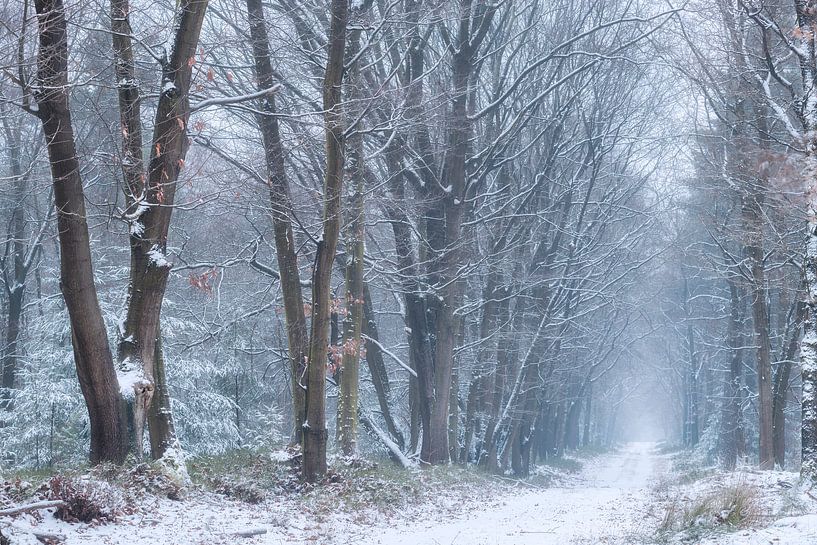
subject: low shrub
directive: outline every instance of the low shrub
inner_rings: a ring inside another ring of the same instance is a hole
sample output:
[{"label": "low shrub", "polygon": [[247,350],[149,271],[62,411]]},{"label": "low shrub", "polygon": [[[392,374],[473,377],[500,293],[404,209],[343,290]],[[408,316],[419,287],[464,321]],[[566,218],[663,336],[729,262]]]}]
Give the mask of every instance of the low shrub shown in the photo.
[{"label": "low shrub", "polygon": [[69,522],[79,522],[90,523],[115,521],[117,516],[125,511],[125,503],[120,491],[107,483],[88,479],[75,480],[62,475],[55,475],[49,479],[47,495],[50,499],[63,501],[64,505],[58,508],[55,513],[56,518]]}]

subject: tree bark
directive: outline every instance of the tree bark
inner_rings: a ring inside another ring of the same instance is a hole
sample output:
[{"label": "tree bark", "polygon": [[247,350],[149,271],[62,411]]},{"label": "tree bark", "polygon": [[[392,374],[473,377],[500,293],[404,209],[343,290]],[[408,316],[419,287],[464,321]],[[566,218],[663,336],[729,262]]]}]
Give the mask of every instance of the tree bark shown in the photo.
[{"label": "tree bark", "polygon": [[[817,192],[813,186],[808,207],[808,234],[804,264],[805,279],[807,288],[805,333],[800,345],[800,353],[802,382],[801,469],[802,476],[812,482],[817,482]],[[810,174],[817,177],[817,167]],[[812,162],[817,162],[812,158]]]},{"label": "tree bark", "polygon": [[453,54],[452,101],[447,132],[447,151],[442,172],[441,180],[447,190],[438,197],[442,205],[443,218],[430,215],[428,219],[443,223],[442,244],[437,245],[431,236],[431,277],[438,286],[438,300],[435,304],[434,395],[428,431],[429,440],[421,454],[421,459],[431,464],[445,463],[449,460],[448,430],[449,412],[455,342],[457,337],[455,311],[459,307],[460,291],[456,276],[462,257],[461,225],[465,192],[465,164],[471,128],[467,115],[468,86],[473,66],[473,46],[469,27],[470,11],[470,0],[462,0],[460,27],[455,53]]},{"label": "tree bark", "polygon": [[[349,209],[350,216],[347,220],[345,281],[346,287],[346,312],[343,335],[340,388],[338,402],[337,429],[338,442],[342,453],[348,457],[357,453],[359,370],[360,357],[362,349],[362,331],[365,299],[363,275],[364,245],[364,191],[365,181],[363,161],[363,146],[362,127],[358,126],[347,141],[347,171],[353,186]],[[355,61],[350,68],[346,81],[347,97],[350,105],[346,113],[347,120],[357,120],[363,113],[359,106],[361,81],[359,61]],[[354,28],[348,35],[348,55],[353,58],[360,50],[360,29]]]},{"label": "tree bark", "polygon": [[772,385],[771,358],[769,332],[769,320],[765,282],[764,255],[762,236],[762,220],[761,195],[755,191],[747,189],[748,193],[742,197],[744,228],[747,238],[745,245],[745,252],[750,261],[751,279],[751,299],[755,341],[757,352],[758,405],[759,417],[759,464],[762,469],[772,469],[774,465],[773,389]]},{"label": "tree bark", "polygon": [[303,478],[308,482],[316,482],[326,474],[326,452],[327,434],[325,416],[325,381],[331,294],[330,287],[332,268],[341,224],[341,206],[344,166],[344,139],[343,118],[341,110],[341,92],[348,11],[348,0],[331,0],[331,19],[329,35],[329,51],[323,85],[323,99],[326,139],[326,169],[324,192],[323,234],[318,243],[312,282],[312,319],[310,335],[309,358],[307,365],[306,416],[304,427]]},{"label": "tree bark", "polygon": [[61,288],[71,321],[74,356],[80,385],[88,410],[90,422],[90,459],[92,463],[107,461],[119,463],[124,460],[127,449],[127,437],[124,407],[95,287],[82,181],[75,143],[69,100],[67,24],[62,0],[35,0],[35,7],[39,26],[38,88],[34,95],[36,102],[36,114],[42,122],[51,168],[57,216],[60,252]]},{"label": "tree bark", "polygon": [[687,359],[683,379],[684,389],[684,445],[692,448],[699,443],[699,414],[698,391],[698,367],[697,354],[695,346],[695,333],[692,322],[691,311],[689,307],[690,297],[688,282],[685,276],[683,283],[683,304],[686,317],[686,344],[688,360]]},{"label": "tree bark", "polygon": [[16,386],[19,339],[26,277],[28,272],[25,241],[26,233],[24,216],[25,186],[21,160],[22,149],[20,125],[12,126],[4,115],[2,123],[7,139],[9,168],[12,181],[12,191],[13,207],[9,233],[11,256],[11,264],[6,263],[3,271],[8,301],[8,306],[4,344],[2,351],[2,379],[0,393],[0,409],[12,410],[12,392]]},{"label": "tree bark", "polygon": [[[123,164],[129,204],[131,262],[125,316],[120,328],[118,351],[119,364],[122,371],[141,370],[143,378],[132,383],[133,393],[127,395],[130,426],[131,447],[137,457],[141,457],[144,425],[147,419],[155,389],[156,360],[160,315],[171,265],[166,261],[167,242],[178,178],[189,146],[186,129],[190,113],[189,94],[197,45],[209,0],[183,0],[178,8],[174,39],[170,57],[162,62],[162,87],[155,118],[149,164],[145,175],[141,159],[142,135],[138,88],[135,81],[129,14],[130,9],[127,0],[112,0],[112,31],[125,153]],[[166,447],[176,441],[174,437],[161,437],[155,434],[172,430],[171,424],[151,431],[152,450],[161,457]]]},{"label": "tree bark", "polygon": [[161,331],[157,335],[157,341],[155,346],[154,365],[154,375],[155,387],[153,399],[148,412],[148,422],[150,433],[150,442],[151,456],[154,460],[162,458],[167,450],[178,445],[178,440],[172,415],[172,407],[170,394],[166,376],[165,363],[162,345]]},{"label": "tree bark", "polygon": [[511,367],[512,353],[515,345],[513,337],[513,327],[518,320],[516,316],[511,320],[509,290],[506,288],[501,291],[501,298],[497,306],[497,320],[500,325],[499,336],[496,347],[496,366],[493,376],[493,380],[489,406],[490,416],[482,443],[483,445],[479,460],[480,465],[484,465],[489,471],[498,471],[497,450],[498,442],[494,437],[500,412],[505,395],[507,382],[512,372]]},{"label": "tree bark", "polygon": [[483,293],[483,312],[480,324],[479,335],[482,343],[479,348],[476,363],[469,386],[467,399],[465,421],[465,430],[462,455],[460,461],[463,465],[473,458],[478,458],[479,452],[472,456],[472,445],[475,435],[479,435],[483,424],[484,408],[489,391],[489,377],[496,372],[496,367],[491,368],[490,361],[491,355],[495,355],[494,346],[489,340],[495,328],[499,304],[498,299],[498,272],[491,270],[488,275]]},{"label": "tree bark", "polygon": [[[256,115],[262,137],[269,180],[270,202],[276,249],[276,254],[282,291],[288,341],[291,379],[293,425],[292,442],[301,445],[303,438],[303,425],[305,421],[305,387],[303,383],[309,346],[309,340],[292,223],[290,216],[294,211],[285,167],[283,146],[281,139],[274,94],[270,93],[265,96],[262,102],[262,114]],[[272,89],[275,84],[265,18],[261,0],[247,0],[247,6],[253,52],[255,73],[259,90]]]},{"label": "tree bark", "polygon": [[740,333],[742,316],[740,294],[736,279],[728,279],[730,294],[730,313],[727,336],[727,345],[729,349],[729,364],[727,380],[725,386],[721,422],[722,462],[725,468],[732,469],[736,466],[738,455],[740,450],[738,445],[741,439],[740,428],[740,391],[742,371],[742,360],[741,337]]},{"label": "tree bark", "polygon": [[[427,315],[426,299],[421,292],[419,273],[412,242],[412,227],[406,211],[400,206],[405,204],[404,181],[399,164],[394,157],[396,150],[390,148],[387,159],[391,181],[391,199],[384,204],[385,213],[392,227],[405,307],[405,322],[409,345],[410,361],[417,374],[416,379],[410,379],[411,436],[410,441],[411,451],[416,449],[418,441],[422,441],[421,450],[427,448],[430,411],[434,394],[433,378],[431,370],[433,366],[433,356],[430,330]],[[423,431],[421,440],[420,429]]]},{"label": "tree bark", "polygon": [[788,338],[782,356],[782,360],[778,365],[774,378],[773,395],[773,417],[775,465],[785,468],[786,434],[786,426],[785,409],[787,402],[787,393],[790,385],[791,371],[799,346],[799,340],[805,307],[802,301],[796,301],[791,323],[787,325]]}]

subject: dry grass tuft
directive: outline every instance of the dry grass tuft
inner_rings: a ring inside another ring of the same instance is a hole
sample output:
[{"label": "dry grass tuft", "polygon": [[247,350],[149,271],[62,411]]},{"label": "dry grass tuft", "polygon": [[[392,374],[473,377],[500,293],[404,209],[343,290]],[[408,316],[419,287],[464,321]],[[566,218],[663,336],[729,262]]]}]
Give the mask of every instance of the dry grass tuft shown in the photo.
[{"label": "dry grass tuft", "polygon": [[757,490],[752,486],[744,482],[737,482],[693,498],[676,497],[669,500],[663,517],[657,531],[659,535],[667,536],[680,533],[684,537],[694,539],[716,531],[728,531],[749,526],[758,521],[762,514]]}]

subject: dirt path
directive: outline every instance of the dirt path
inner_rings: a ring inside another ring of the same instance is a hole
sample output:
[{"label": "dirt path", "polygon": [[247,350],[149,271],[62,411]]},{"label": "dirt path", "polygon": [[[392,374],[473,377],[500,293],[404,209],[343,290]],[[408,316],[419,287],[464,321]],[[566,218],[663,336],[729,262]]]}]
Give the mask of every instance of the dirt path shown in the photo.
[{"label": "dirt path", "polygon": [[378,535],[354,542],[369,545],[545,545],[634,543],[636,535],[648,532],[655,526],[656,521],[649,508],[650,483],[667,468],[665,460],[657,455],[652,444],[637,443],[630,445],[618,453],[600,457],[585,467],[574,486],[563,488],[552,488],[521,493],[515,497],[508,498],[502,507],[476,511],[461,520],[443,524],[430,523],[384,529]]}]

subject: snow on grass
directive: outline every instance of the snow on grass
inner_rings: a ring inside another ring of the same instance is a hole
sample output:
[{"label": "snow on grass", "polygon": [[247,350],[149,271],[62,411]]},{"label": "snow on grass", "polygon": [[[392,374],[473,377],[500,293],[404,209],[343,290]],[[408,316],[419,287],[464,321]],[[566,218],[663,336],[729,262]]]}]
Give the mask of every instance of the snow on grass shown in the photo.
[{"label": "snow on grass", "polygon": [[161,458],[156,462],[162,469],[163,473],[175,483],[181,487],[191,486],[192,482],[186,466],[187,455],[181,447],[178,440],[174,438],[173,444],[168,447]]},{"label": "snow on grass", "polygon": [[[160,543],[184,545],[234,543],[258,544],[303,543],[346,544],[375,538],[386,528],[399,525],[417,525],[420,521],[453,519],[487,506],[500,507],[504,498],[516,491],[515,487],[486,475],[455,467],[403,470],[386,461],[379,465],[357,459],[344,462],[337,460],[325,483],[316,487],[299,483],[291,453],[245,454],[232,458],[187,461],[194,483],[180,501],[168,499],[160,488],[153,488],[151,474],[162,469],[132,471],[139,480],[129,474],[113,476],[114,482],[125,490],[139,488],[134,482],[147,483],[144,493],[130,494],[128,507],[113,524],[71,524],[54,519],[52,511],[42,511],[39,516],[27,515],[3,522],[13,523],[15,537],[38,532],[64,536],[68,545],[79,543],[138,545]],[[244,494],[250,489],[267,491],[264,496]],[[262,530],[262,534],[237,538],[239,534]]]},{"label": "snow on grass", "polygon": [[817,502],[800,481],[799,474],[785,471],[760,471],[748,465],[729,472],[711,468],[692,469],[682,464],[683,470],[669,473],[654,490],[656,506],[663,514],[656,535],[662,543],[713,545],[798,544],[817,543]]}]

